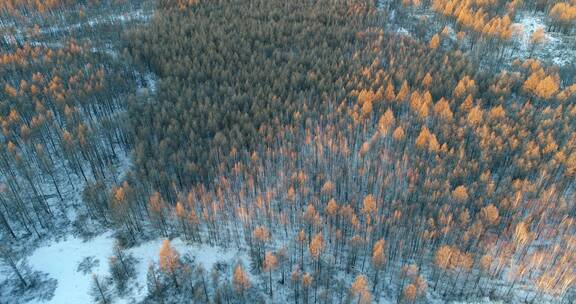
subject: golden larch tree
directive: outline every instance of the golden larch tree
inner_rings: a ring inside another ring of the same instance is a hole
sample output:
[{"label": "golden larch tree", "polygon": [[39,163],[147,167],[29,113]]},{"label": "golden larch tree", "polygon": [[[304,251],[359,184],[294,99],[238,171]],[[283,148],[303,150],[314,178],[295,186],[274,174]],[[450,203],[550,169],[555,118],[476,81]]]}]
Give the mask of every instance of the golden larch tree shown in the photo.
[{"label": "golden larch tree", "polygon": [[430,49],[434,49],[433,50],[438,48],[440,44],[440,36],[437,34],[435,34],[431,39],[429,43],[429,44]]},{"label": "golden larch tree", "polygon": [[244,292],[251,287],[251,283],[249,278],[248,276],[241,265],[237,264],[234,270],[233,277],[233,285],[235,289],[242,297],[244,296]]},{"label": "golden larch tree", "polygon": [[273,295],[272,276],[272,272],[278,265],[278,261],[276,257],[272,252],[268,251],[265,255],[263,268],[265,272],[266,271],[269,272],[269,293],[272,298]]},{"label": "golden larch tree", "polygon": [[171,275],[171,276],[176,287],[178,288],[177,272],[180,267],[180,256],[178,252],[171,246],[170,241],[166,239],[163,242],[159,252],[159,265],[161,270]]}]

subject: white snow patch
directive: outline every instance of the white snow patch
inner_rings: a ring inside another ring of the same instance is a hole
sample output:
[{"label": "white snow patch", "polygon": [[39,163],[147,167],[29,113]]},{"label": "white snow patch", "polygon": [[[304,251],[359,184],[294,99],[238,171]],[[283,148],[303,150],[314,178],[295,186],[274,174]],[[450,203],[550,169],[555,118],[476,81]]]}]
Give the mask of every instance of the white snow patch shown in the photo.
[{"label": "white snow patch", "polygon": [[130,169],[132,165],[132,159],[130,155],[130,153],[124,153],[121,151],[117,152],[118,162],[116,165],[116,171],[118,175],[117,179],[119,180],[123,180]]},{"label": "white snow patch", "polygon": [[571,62],[572,62],[573,58],[566,58],[558,57],[554,57],[552,60],[552,62],[556,65],[561,66],[566,65]]},{"label": "white snow patch", "polygon": [[[530,47],[530,40],[534,32],[540,28],[546,29],[546,26],[543,17],[532,14],[527,14],[522,16],[518,23],[515,24],[515,26],[519,27],[522,31],[519,41],[522,50],[528,50]],[[547,43],[553,43],[559,40],[555,38],[552,38],[547,32],[546,37]]]},{"label": "white snow patch", "polygon": [[136,77],[140,80],[142,77],[142,81],[138,80],[137,95],[155,94],[157,90],[157,85],[158,79],[156,75],[152,72],[148,71],[143,74],[137,71],[135,71]]},{"label": "white snow patch", "polygon": [[50,277],[55,278],[58,282],[53,298],[48,303],[70,304],[85,303],[91,303],[92,301],[89,291],[91,286],[91,275],[82,273],[77,271],[78,264],[86,257],[91,256],[100,261],[98,265],[92,268],[92,272],[99,275],[103,275],[107,273],[108,269],[108,258],[112,253],[112,247],[114,240],[111,236],[111,233],[105,233],[88,241],[84,241],[76,237],[70,237],[66,240],[53,243],[47,246],[38,248],[28,259],[29,264],[33,269],[48,273]]},{"label": "white snow patch", "polygon": [[402,27],[397,27],[399,28],[395,31],[399,34],[404,35],[410,37],[411,37],[411,34],[406,28]]},{"label": "white snow patch", "polygon": [[[523,30],[517,39],[518,47],[516,55],[521,58],[526,58],[530,56],[534,57],[540,60],[548,59],[553,63],[559,66],[571,64],[575,55],[574,49],[570,44],[575,37],[558,32],[547,32],[546,15],[542,13],[523,12],[517,16],[518,22],[513,25]],[[530,41],[533,33],[540,28],[544,29],[546,38],[543,45],[536,47],[536,50],[531,50],[532,47]]]},{"label": "white snow patch", "polygon": [[153,94],[154,93],[156,92],[157,84],[157,80],[156,76],[152,72],[148,72],[145,76],[147,86]]},{"label": "white snow patch", "polygon": [[59,26],[58,25],[52,26],[45,28],[41,28],[40,31],[42,33],[51,33],[53,34],[61,32],[68,32],[73,29],[79,29],[86,25],[94,27],[100,24],[115,24],[118,20],[121,24],[129,21],[136,20],[146,21],[150,19],[152,15],[149,13],[144,12],[141,9],[130,12],[125,12],[120,14],[105,16],[98,16],[90,19],[86,21],[73,24],[67,24]]}]

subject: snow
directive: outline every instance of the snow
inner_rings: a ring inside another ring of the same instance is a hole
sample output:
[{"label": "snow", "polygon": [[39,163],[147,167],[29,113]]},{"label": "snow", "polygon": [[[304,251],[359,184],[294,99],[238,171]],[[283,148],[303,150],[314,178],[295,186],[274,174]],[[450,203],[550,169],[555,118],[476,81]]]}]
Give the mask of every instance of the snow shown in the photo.
[{"label": "snow", "polygon": [[[548,32],[546,21],[547,16],[543,13],[523,12],[517,16],[518,22],[513,25],[523,30],[518,39],[518,52],[517,56],[521,58],[526,58],[531,55],[540,60],[549,60],[554,64],[560,66],[564,66],[572,63],[576,55],[574,48],[570,44],[570,40],[574,40],[573,36],[563,34],[559,32]],[[545,29],[546,40],[544,44],[531,54],[530,38],[535,31],[540,28]]]},{"label": "snow", "polygon": [[100,24],[106,24],[104,23],[114,24],[118,22],[123,23],[135,20],[147,21],[151,16],[151,14],[143,12],[143,10],[134,10],[136,11],[127,12],[115,15],[102,16],[98,16],[90,19],[84,22],[77,23],[68,25],[58,26],[52,26],[45,28],[40,28],[40,33],[44,34],[49,33],[54,34],[62,32],[67,32],[73,29],[79,29],[86,25],[94,27]]},{"label": "snow", "polygon": [[499,301],[495,301],[488,299],[490,298],[485,298],[480,301],[470,301],[464,302],[456,301],[458,302],[453,302],[453,304],[501,304],[505,302]]},{"label": "snow", "polygon": [[[522,30],[521,36],[519,40],[520,44],[522,50],[528,50],[530,47],[530,41],[531,37],[535,31],[541,28],[545,29],[546,27],[542,16],[538,16],[533,14],[529,14],[521,17],[518,23],[514,24]],[[557,39],[553,38],[546,32],[546,37],[547,43],[557,42]]]},{"label": "snow", "polygon": [[154,92],[155,94],[157,85],[157,80],[156,76],[152,72],[148,72],[145,76],[146,82],[148,87],[153,94]]},{"label": "snow", "polygon": [[[106,273],[108,267],[107,258],[112,254],[112,247],[114,240],[111,236],[111,233],[105,233],[88,241],[84,241],[76,237],[70,237],[65,240],[54,243],[44,247],[38,248],[28,259],[29,265],[35,270],[39,270],[47,273],[58,281],[54,296],[48,303],[74,304],[79,303],[91,303],[92,301],[89,292],[91,285],[91,275],[82,273],[77,271],[78,264],[86,257],[92,256],[99,261],[98,265],[92,268],[92,272],[101,275]],[[32,303],[42,303],[36,302],[32,301]]]},{"label": "snow", "polygon": [[[48,277],[58,280],[53,298],[46,302],[36,299],[29,303],[60,303],[64,304],[93,303],[89,292],[92,284],[91,272],[103,276],[108,275],[108,258],[112,253],[114,239],[111,232],[106,232],[88,240],[71,235],[72,226],[69,226],[58,234],[64,236],[50,242],[50,239],[43,240],[41,245],[26,259],[19,261],[20,266],[25,261],[32,270],[48,274]],[[55,188],[51,181],[42,179],[38,188],[39,192],[44,194],[52,210],[59,210],[58,217],[59,221],[68,222],[74,221],[78,215],[77,209],[82,203],[81,194],[85,184],[80,177],[76,177],[77,183],[73,185],[66,182],[65,171],[61,165],[57,163],[56,178],[59,182],[60,190],[64,199],[64,204],[58,199]],[[117,147],[117,154],[118,158],[115,164],[115,174],[118,180],[122,180],[132,164],[130,155],[121,151],[120,147]],[[78,266],[86,258],[91,258],[96,262],[89,272],[84,273],[78,270]],[[4,284],[8,277],[3,275],[11,272],[11,270],[0,264],[0,284]]]},{"label": "snow", "polygon": [[[54,297],[47,302],[31,302],[34,303],[74,304],[81,303],[91,303],[90,289],[92,282],[91,272],[101,277],[109,276],[108,263],[108,257],[112,255],[112,250],[115,240],[111,232],[107,232],[84,242],[81,238],[71,236],[64,240],[53,243],[35,250],[28,260],[32,269],[48,273],[50,277],[55,278],[58,282]],[[218,262],[226,262],[232,265],[241,260],[246,267],[248,263],[248,257],[234,249],[225,249],[217,246],[189,244],[179,238],[171,240],[171,244],[182,256],[187,255],[194,257],[196,264],[200,264],[208,271]],[[133,283],[135,287],[129,299],[118,299],[122,302],[127,303],[137,302],[143,300],[147,294],[147,272],[149,263],[158,263],[158,255],[163,239],[155,239],[125,251],[126,254],[131,254],[138,260],[136,267],[137,275]],[[78,271],[78,264],[90,257],[99,262],[89,272],[85,273]]]},{"label": "snow", "polygon": [[[125,24],[132,21],[138,21],[147,22],[152,16],[152,12],[146,11],[142,9],[132,11],[119,13],[119,14],[103,16],[96,16],[85,21],[72,24],[53,25],[40,28],[39,33],[55,35],[57,34],[68,33],[73,30],[78,30],[87,26],[92,28],[101,24]],[[9,30],[15,33],[4,32],[2,37],[7,44],[17,44],[19,41],[23,43],[24,42],[33,43],[25,29],[18,27],[13,23],[4,23],[0,21],[0,30]],[[37,42],[39,44],[43,43]]]},{"label": "snow", "polygon": [[405,28],[400,26],[396,31],[398,34],[404,35],[410,37],[412,36],[410,32]]},{"label": "snow", "polygon": [[138,81],[138,83],[137,94],[140,95],[155,94],[157,90],[157,85],[158,79],[156,75],[152,72],[148,71],[143,74],[137,71],[135,71],[135,72],[137,79],[142,79]]},{"label": "snow", "polygon": [[121,153],[117,153],[118,161],[116,165],[116,170],[118,175],[117,179],[120,180],[124,179],[127,173],[130,169],[132,165],[132,160],[129,153],[125,153],[119,152]]}]

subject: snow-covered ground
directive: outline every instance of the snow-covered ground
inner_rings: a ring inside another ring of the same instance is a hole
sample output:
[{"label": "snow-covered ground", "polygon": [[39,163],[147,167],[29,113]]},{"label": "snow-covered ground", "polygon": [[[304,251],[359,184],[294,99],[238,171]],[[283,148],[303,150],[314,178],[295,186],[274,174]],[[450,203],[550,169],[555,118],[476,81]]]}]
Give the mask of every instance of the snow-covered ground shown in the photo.
[{"label": "snow-covered ground", "polygon": [[[91,276],[77,271],[78,264],[86,257],[92,256],[98,263],[92,268],[92,272],[99,274],[104,274],[108,269],[107,259],[112,253],[113,239],[109,233],[105,233],[86,242],[79,238],[75,237],[70,237],[65,240],[48,245],[35,250],[28,260],[29,265],[32,269],[41,271],[49,274],[49,276],[57,280],[57,287],[55,291],[54,296],[48,303],[68,303],[72,304],[79,303],[92,303],[89,293],[91,282]],[[34,301],[31,303],[43,303]]]},{"label": "snow-covered ground", "polygon": [[[536,12],[529,10],[520,10],[515,17],[514,27],[519,30],[519,34],[514,38],[513,45],[509,52],[506,52],[506,62],[511,63],[515,58],[526,59],[530,57],[562,67],[576,64],[576,34],[567,34],[557,31],[551,32],[547,23],[548,15],[543,12]],[[388,28],[401,35],[412,37],[417,37],[414,25],[417,20],[432,20],[438,17],[433,11],[428,8],[423,8],[415,9],[407,8],[402,12],[406,14],[407,18],[401,19],[397,17],[398,13],[395,9],[388,12],[387,21]],[[434,34],[439,32],[447,25],[450,31],[449,35],[449,39],[455,41],[455,31],[451,23],[441,22],[431,22],[429,26],[427,35],[428,39]],[[545,35],[545,43],[533,49],[530,43],[530,40],[534,32],[540,28],[544,29]],[[389,6],[390,0],[379,0],[379,6],[382,10]]]},{"label": "snow-covered ground", "polygon": [[396,31],[398,34],[403,35],[410,37],[412,37],[411,33],[405,28],[403,27],[398,27],[398,29]]},{"label": "snow-covered ground", "polygon": [[[516,17],[517,23],[514,25],[522,31],[517,41],[519,45],[517,51],[514,55],[521,58],[526,58],[532,55],[540,60],[550,60],[554,65],[563,66],[573,63],[576,56],[576,52],[574,48],[574,40],[576,37],[563,34],[559,32],[550,32],[546,23],[547,16],[542,13],[526,12],[521,12],[523,13]],[[538,47],[533,51],[531,49],[530,40],[534,32],[540,28],[544,29],[545,35],[545,41],[543,45]]]},{"label": "snow-covered ground", "polygon": [[[29,266],[33,269],[48,273],[50,277],[55,278],[58,282],[53,298],[46,302],[36,301],[31,303],[43,303],[66,304],[91,303],[92,299],[89,292],[91,287],[92,272],[101,278],[109,275],[108,257],[112,255],[112,250],[115,240],[110,231],[86,241],[80,238],[71,236],[66,239],[37,249],[28,259]],[[248,258],[234,249],[226,249],[204,245],[191,245],[178,238],[171,241],[171,245],[183,256],[187,254],[195,258],[195,262],[209,271],[217,262],[236,263],[239,259],[248,266]],[[114,303],[131,303],[143,300],[147,293],[146,277],[148,266],[151,262],[158,263],[158,253],[162,244],[163,239],[156,239],[126,250],[126,254],[132,254],[138,262],[135,268],[137,272],[133,291],[129,298],[119,299]],[[88,259],[93,266],[87,271],[83,272],[78,267],[80,263]]]},{"label": "snow-covered ground", "polygon": [[453,304],[502,304],[505,302],[499,301],[493,301],[487,298],[484,299],[480,301],[475,301],[463,302],[457,301],[451,303]]},{"label": "snow-covered ground", "polygon": [[157,89],[158,77],[153,72],[149,71],[148,71],[143,74],[138,71],[135,71],[136,77],[138,80],[138,86],[136,92],[138,96],[149,94],[155,94]]},{"label": "snow-covered ground", "polygon": [[[74,24],[57,24],[39,28],[39,34],[60,35],[64,35],[69,33],[70,31],[77,30],[87,27],[93,28],[102,24],[125,24],[132,21],[146,22],[152,17],[152,11],[141,9],[109,15],[98,15]],[[4,23],[0,22],[0,34],[7,45],[8,44],[13,44],[29,42],[32,45],[44,45],[45,43],[31,41],[33,37],[28,32],[28,30],[16,26],[12,23]]]}]

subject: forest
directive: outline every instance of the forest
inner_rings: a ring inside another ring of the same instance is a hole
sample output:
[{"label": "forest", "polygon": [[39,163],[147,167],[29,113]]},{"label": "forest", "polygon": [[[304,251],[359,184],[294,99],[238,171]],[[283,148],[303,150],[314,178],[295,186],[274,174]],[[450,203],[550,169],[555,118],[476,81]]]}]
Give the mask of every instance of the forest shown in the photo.
[{"label": "forest", "polygon": [[401,0],[144,0],[58,1],[0,0],[0,303],[369,303],[576,303],[576,2],[572,0]]}]

